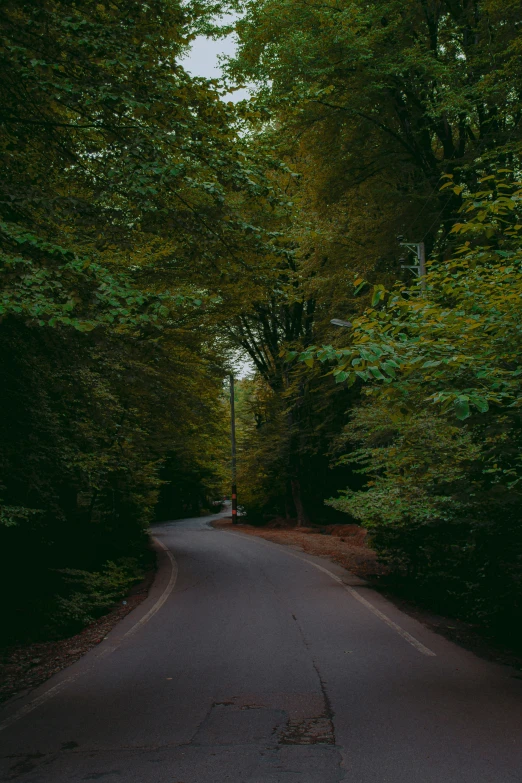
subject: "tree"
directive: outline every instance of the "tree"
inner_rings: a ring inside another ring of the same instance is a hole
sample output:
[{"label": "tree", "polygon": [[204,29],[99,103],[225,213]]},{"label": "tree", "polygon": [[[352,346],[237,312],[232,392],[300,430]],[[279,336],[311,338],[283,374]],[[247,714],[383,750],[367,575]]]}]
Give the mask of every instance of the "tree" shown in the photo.
[{"label": "tree", "polygon": [[[340,213],[338,238],[350,254],[357,252],[357,218],[366,212],[365,231],[375,235],[386,220],[389,242],[399,233],[426,240],[428,252],[435,246],[443,250],[444,237],[450,232],[460,201],[459,193],[438,191],[441,174],[458,174],[459,183],[474,186],[483,159],[501,149],[506,163],[513,160],[521,133],[520,34],[521,13],[518,3],[499,3],[494,0],[427,3],[423,0],[394,1],[369,4],[352,0],[315,3],[270,0],[246,3],[246,13],[236,27],[240,43],[239,55],[229,64],[230,78],[258,83],[257,103],[271,112],[286,145],[290,142],[309,173],[311,167],[319,212],[324,214],[326,205]],[[386,243],[376,251],[366,245],[363,251],[388,264],[392,248]]]},{"label": "tree", "polygon": [[[59,574],[65,567],[91,571],[120,556],[141,557],[162,482],[177,481],[182,495],[183,476],[189,471],[201,500],[221,490],[222,386],[220,378],[207,373],[209,363],[223,358],[196,324],[216,311],[246,268],[262,270],[268,242],[261,227],[249,221],[255,200],[277,201],[260,168],[244,153],[232,107],[222,102],[216,84],[189,76],[178,63],[182,52],[213,9],[168,0],[145,5],[9,1],[0,9],[0,58],[2,65],[0,143],[4,175],[0,189],[0,273],[2,278],[0,352],[8,374],[2,389],[1,497],[2,579],[8,584],[21,581],[14,554],[23,546],[31,575],[19,595],[23,606],[38,584],[33,631],[38,634],[59,609],[56,597],[69,589]],[[20,605],[13,601],[13,618],[20,617]],[[14,622],[19,631],[32,623]]]},{"label": "tree", "polygon": [[439,606],[487,623],[504,625],[518,617],[521,609],[519,571],[522,543],[520,511],[521,375],[520,313],[522,248],[521,191],[511,172],[503,170],[483,178],[480,192],[465,193],[460,222],[454,226],[453,236],[461,242],[445,262],[432,261],[422,290],[398,285],[389,292],[382,285],[374,288],[372,306],[354,321],[351,346],[339,352],[327,347],[318,352],[321,359],[334,358],[336,380],[356,385],[365,384],[365,402],[355,410],[339,446],[342,461],[358,465],[367,482],[363,490],[342,492],[331,504],[355,517],[372,530],[376,544],[400,572],[413,576]]}]

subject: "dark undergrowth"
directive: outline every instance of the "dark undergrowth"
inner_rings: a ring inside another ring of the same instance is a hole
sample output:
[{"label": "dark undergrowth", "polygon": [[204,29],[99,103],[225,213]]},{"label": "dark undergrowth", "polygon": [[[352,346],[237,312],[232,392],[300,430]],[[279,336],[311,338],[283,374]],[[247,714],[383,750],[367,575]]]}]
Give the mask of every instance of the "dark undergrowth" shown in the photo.
[{"label": "dark undergrowth", "polygon": [[106,547],[99,549],[101,556],[98,560],[85,544],[62,558],[57,551],[49,552],[52,547],[47,547],[46,556],[36,547],[17,548],[17,557],[3,563],[0,585],[3,596],[9,596],[9,600],[4,600],[2,648],[17,644],[29,644],[64,639],[74,635],[109,611],[120,600],[126,596],[131,588],[142,580],[146,571],[154,565],[154,555],[148,545],[147,537],[143,535],[123,552],[113,552],[105,560]]},{"label": "dark undergrowth", "polygon": [[408,580],[393,574],[374,576],[369,580],[373,587],[380,592],[400,609],[455,643],[488,660],[512,666],[522,671],[522,632],[520,626],[512,622],[508,617],[495,623],[473,622],[462,613],[455,604],[444,602],[434,588],[430,590],[423,588],[413,580]]}]

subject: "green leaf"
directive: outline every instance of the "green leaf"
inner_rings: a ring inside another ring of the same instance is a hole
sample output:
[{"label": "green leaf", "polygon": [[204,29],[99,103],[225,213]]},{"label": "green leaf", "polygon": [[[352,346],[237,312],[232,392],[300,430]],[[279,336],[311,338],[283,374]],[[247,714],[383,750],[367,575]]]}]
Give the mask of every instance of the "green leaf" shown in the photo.
[{"label": "green leaf", "polygon": [[384,371],[392,378],[396,378],[396,374],[395,369],[391,362],[384,362],[381,366]]},{"label": "green leaf", "polygon": [[486,413],[489,409],[489,404],[486,398],[475,395],[470,396],[470,400],[480,413]]},{"label": "green leaf", "polygon": [[385,295],[385,291],[384,286],[380,285],[374,287],[374,289],[371,302],[371,306],[374,307],[383,299]]},{"label": "green leaf", "polygon": [[454,404],[455,414],[459,420],[463,420],[469,417],[470,415],[469,400],[460,397],[455,400]]}]

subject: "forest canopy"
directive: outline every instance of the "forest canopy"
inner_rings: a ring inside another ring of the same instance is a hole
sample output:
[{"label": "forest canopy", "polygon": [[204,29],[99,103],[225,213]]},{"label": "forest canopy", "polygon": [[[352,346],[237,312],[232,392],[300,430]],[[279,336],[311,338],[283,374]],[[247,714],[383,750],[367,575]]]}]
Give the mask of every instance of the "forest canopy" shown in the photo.
[{"label": "forest canopy", "polygon": [[[226,423],[221,393],[227,350],[200,327],[216,308],[230,312],[238,274],[251,269],[252,284],[263,274],[268,242],[264,225],[256,222],[259,198],[277,207],[277,198],[263,170],[244,148],[232,109],[220,99],[216,84],[187,74],[178,60],[213,8],[162,0],[150,3],[24,2],[2,4],[0,57],[2,66],[0,142],[2,165],[0,240],[2,286],[0,350],[3,359],[1,465],[2,574],[7,584],[16,582],[22,606],[40,582],[41,603],[54,607],[56,590],[63,589],[60,568],[93,569],[120,557],[142,557],[145,530],[155,515],[159,489],[175,480],[176,491],[161,497],[165,516],[196,513],[222,493]],[[23,551],[32,580],[23,578],[14,552]],[[12,609],[25,628],[27,618],[17,604]],[[39,616],[38,600],[31,611]]]},{"label": "forest canopy", "polygon": [[[75,616],[66,569],[95,574],[143,560],[145,530],[153,519],[198,514],[226,491],[229,470],[228,417],[223,380],[237,356],[247,357],[253,369],[237,390],[240,500],[250,521],[261,525],[277,516],[300,524],[356,522],[370,529],[373,544],[394,572],[439,608],[493,625],[520,620],[522,537],[520,506],[520,265],[522,258],[522,9],[516,0],[329,0],[317,3],[286,0],[216,3],[157,0],[127,3],[6,0],[0,11],[0,152],[4,169],[0,190],[0,350],[3,357],[0,537],[6,585],[20,578],[13,553],[25,548],[40,595],[54,632]],[[195,36],[230,34],[220,15],[235,10],[236,55],[225,62],[223,82],[191,76],[182,59]],[[234,104],[222,99],[227,89],[250,85],[251,99]],[[20,587],[21,604],[12,610],[18,625],[27,596]],[[350,323],[348,329],[331,326],[333,317]],[[428,262],[422,269],[412,247]]]},{"label": "forest canopy", "polygon": [[[519,3],[494,1],[324,2],[247,2],[237,27],[238,51],[226,67],[229,79],[256,85],[252,100],[261,118],[252,131],[270,141],[293,173],[280,183],[294,204],[288,230],[293,244],[291,288],[281,289],[270,307],[280,324],[279,352],[271,352],[282,381],[256,396],[261,426],[249,437],[248,458],[257,470],[259,453],[278,480],[262,480],[273,492],[272,505],[282,514],[289,504],[283,495],[281,458],[287,448],[286,472],[292,486],[297,476],[303,488],[301,522],[318,518],[320,501],[369,528],[372,542],[395,573],[438,609],[503,628],[520,619],[522,538],[520,508],[520,311],[522,84],[522,11]],[[298,307],[308,316],[298,335],[286,331],[285,309]],[[427,259],[427,272],[421,281],[414,276],[422,271],[415,251]],[[337,331],[329,324],[333,316],[353,325]],[[267,330],[257,311],[259,343]],[[248,492],[254,494],[255,471],[248,472]]]}]

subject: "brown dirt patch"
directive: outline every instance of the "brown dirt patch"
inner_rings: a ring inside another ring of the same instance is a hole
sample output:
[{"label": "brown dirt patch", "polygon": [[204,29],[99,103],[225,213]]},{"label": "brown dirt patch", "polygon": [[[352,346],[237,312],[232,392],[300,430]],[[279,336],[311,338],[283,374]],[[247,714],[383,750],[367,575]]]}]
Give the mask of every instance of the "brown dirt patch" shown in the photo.
[{"label": "brown dirt patch", "polygon": [[103,616],[74,636],[62,640],[7,647],[0,650],[0,703],[24,691],[36,688],[54,674],[69,666],[102,641],[113,627],[142,602],[147,596],[155,576],[155,571],[151,570],[142,582],[132,588],[124,603],[120,602],[107,614]]},{"label": "brown dirt patch", "polygon": [[[365,543],[366,531],[358,526],[354,525],[339,526],[339,525],[326,526],[319,531],[315,528],[297,528],[279,527],[280,523],[276,522],[278,527],[266,527],[261,528],[243,524],[233,525],[234,530],[256,536],[277,543],[300,547],[302,551],[312,555],[325,557],[339,564],[354,574],[362,578],[367,579],[384,575],[386,571],[385,567],[379,563],[376,553]],[[222,518],[212,523],[213,527],[220,528],[232,528],[232,520],[228,518]]]}]

